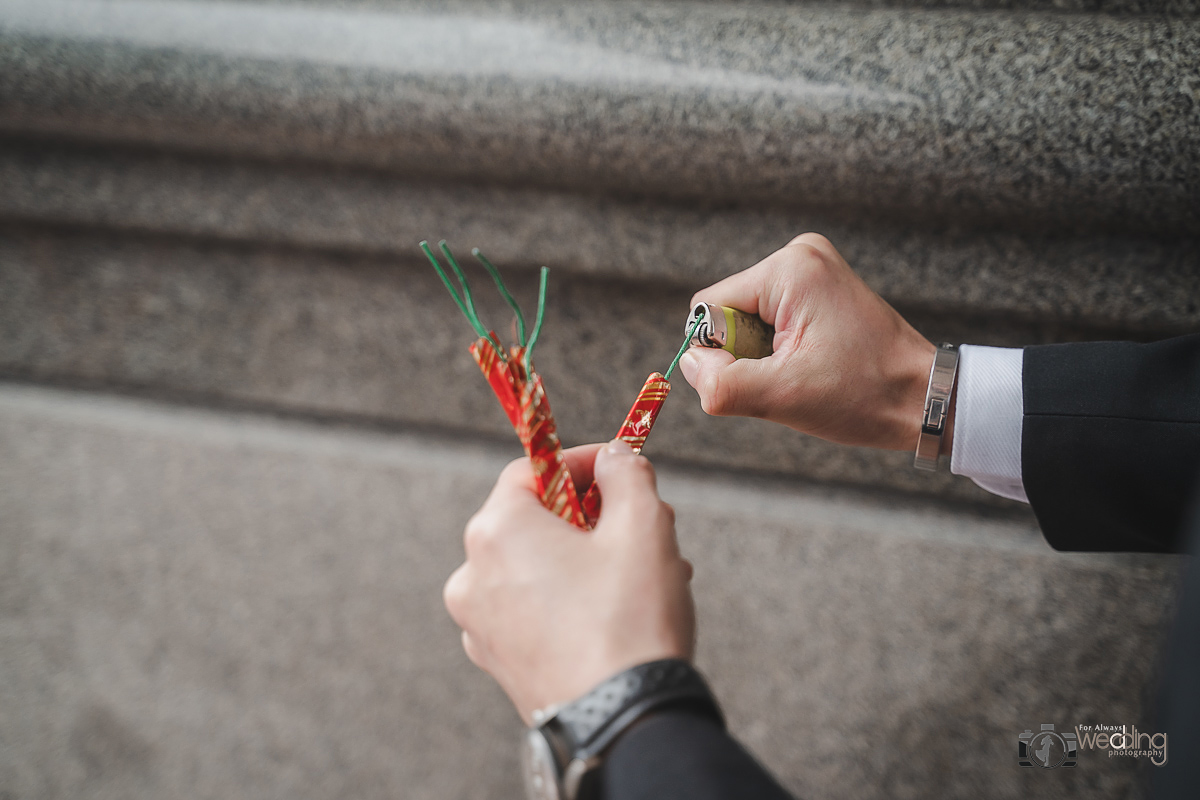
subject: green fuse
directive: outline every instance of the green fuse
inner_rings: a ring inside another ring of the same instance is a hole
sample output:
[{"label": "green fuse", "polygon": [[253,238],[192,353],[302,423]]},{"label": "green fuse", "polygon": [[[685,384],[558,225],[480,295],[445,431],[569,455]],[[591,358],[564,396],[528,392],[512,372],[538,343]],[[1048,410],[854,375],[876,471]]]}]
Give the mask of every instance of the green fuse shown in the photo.
[{"label": "green fuse", "polygon": [[765,358],[773,353],[774,328],[755,315],[737,309],[701,302],[693,307],[684,328],[686,333],[699,321],[691,338],[691,343],[696,346],[725,349],[737,358]]}]

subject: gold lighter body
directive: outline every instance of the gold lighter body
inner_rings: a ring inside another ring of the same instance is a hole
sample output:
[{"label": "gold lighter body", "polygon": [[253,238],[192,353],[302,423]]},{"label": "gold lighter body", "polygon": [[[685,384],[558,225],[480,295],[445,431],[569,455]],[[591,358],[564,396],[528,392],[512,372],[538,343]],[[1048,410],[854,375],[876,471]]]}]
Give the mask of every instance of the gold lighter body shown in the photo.
[{"label": "gold lighter body", "polygon": [[700,302],[693,307],[685,327],[685,332],[691,330],[698,319],[702,320],[691,337],[691,343],[696,346],[725,349],[737,358],[765,358],[773,353],[774,328],[757,316],[740,310],[708,303]]}]

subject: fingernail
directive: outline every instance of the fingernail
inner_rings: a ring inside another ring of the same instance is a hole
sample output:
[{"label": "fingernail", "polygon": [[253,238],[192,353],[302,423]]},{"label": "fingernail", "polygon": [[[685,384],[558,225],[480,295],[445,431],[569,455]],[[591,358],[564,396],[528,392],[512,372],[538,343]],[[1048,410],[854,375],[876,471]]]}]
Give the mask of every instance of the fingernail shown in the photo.
[{"label": "fingernail", "polygon": [[626,442],[621,439],[614,439],[607,445],[606,450],[608,453],[616,455],[634,455],[632,447]]},{"label": "fingernail", "polygon": [[690,384],[694,386],[695,379],[699,371],[700,365],[698,359],[688,350],[681,359],[678,366],[686,381]]}]

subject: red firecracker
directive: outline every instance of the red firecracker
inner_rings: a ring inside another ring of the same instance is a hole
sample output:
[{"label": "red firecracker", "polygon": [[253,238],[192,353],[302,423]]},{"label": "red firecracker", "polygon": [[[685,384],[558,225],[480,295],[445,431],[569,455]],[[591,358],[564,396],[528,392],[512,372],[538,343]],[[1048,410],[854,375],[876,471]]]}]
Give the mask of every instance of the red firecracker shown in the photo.
[{"label": "red firecracker", "polygon": [[540,376],[534,373],[531,380],[526,374],[523,365],[524,348],[513,347],[507,360],[502,358],[493,343],[494,332],[491,337],[481,337],[469,348],[514,428],[533,467],[538,495],[543,505],[558,517],[582,529],[589,529],[581,508],[575,485],[566,466],[554,419]]},{"label": "red firecracker", "polygon": [[[671,389],[671,385],[661,373],[653,372],[648,377],[623,423],[616,437],[628,443],[635,453],[640,453],[658,415],[662,408]],[[598,486],[593,482],[582,499],[582,510],[590,525],[594,526],[599,517],[601,502]]]},{"label": "red firecracker", "polygon": [[[479,319],[466,275],[443,240],[438,244],[461,286],[461,296],[426,241],[419,244],[459,309],[472,325],[479,337],[469,349],[498,400],[532,464],[538,496],[543,505],[558,517],[583,530],[589,530],[598,519],[602,500],[594,481],[582,501],[567,467],[553,417],[541,378],[532,368],[532,352],[540,334],[544,317],[548,268],[543,267],[540,275],[538,309],[535,327],[526,343],[524,317],[495,267],[476,249],[472,252],[492,277],[502,295],[514,311],[519,346],[503,350],[494,332],[488,330]],[[618,433],[636,452],[640,452],[670,390],[670,384],[664,375],[656,372],[649,376]],[[688,345],[687,339],[666,374],[670,375]],[[697,319],[688,335],[690,339],[699,324]]]}]

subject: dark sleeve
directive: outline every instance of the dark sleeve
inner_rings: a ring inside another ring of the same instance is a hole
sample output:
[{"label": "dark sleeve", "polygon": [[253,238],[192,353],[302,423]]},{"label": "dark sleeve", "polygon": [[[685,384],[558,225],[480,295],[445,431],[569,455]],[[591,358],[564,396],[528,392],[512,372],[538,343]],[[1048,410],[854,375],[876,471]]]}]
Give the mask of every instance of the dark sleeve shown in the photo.
[{"label": "dark sleeve", "polygon": [[792,800],[791,796],[719,725],[706,717],[683,711],[672,711],[654,715],[641,722],[619,739],[605,761],[602,779],[603,795],[606,800],[729,800],[739,798],[759,800]]},{"label": "dark sleeve", "polygon": [[1193,556],[1184,572],[1176,605],[1176,616],[1165,650],[1166,654],[1157,717],[1151,734],[1164,733],[1167,750],[1166,764],[1152,769],[1152,791],[1150,796],[1156,800],[1195,800],[1200,782],[1200,678],[1200,601],[1200,502],[1196,502],[1191,513],[1189,553]]},{"label": "dark sleeve", "polygon": [[1027,495],[1047,541],[1058,550],[1181,552],[1184,517],[1200,465],[1200,334],[1149,344],[1119,343],[1083,343],[1029,347],[1024,349],[1023,386],[1022,478]]}]

